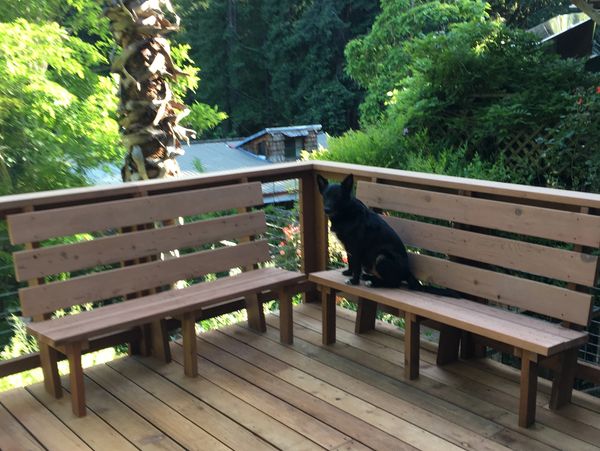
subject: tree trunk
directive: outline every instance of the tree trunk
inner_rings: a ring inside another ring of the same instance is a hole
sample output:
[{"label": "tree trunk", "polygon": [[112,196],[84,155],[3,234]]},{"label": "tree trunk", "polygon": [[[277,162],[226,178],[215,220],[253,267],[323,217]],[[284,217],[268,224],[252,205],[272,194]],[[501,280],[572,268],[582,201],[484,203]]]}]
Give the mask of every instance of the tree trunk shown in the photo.
[{"label": "tree trunk", "polygon": [[110,20],[111,30],[122,51],[112,58],[111,72],[120,73],[120,106],[119,110],[122,139],[127,151],[122,172],[123,181],[130,181],[174,177],[179,175],[180,169],[175,158],[185,152],[181,148],[181,141],[189,142],[189,137],[195,137],[194,131],[180,126],[179,121],[190,112],[185,106],[175,100],[168,81],[184,74],[174,66],[169,45],[165,35],[179,29],[179,17],[175,14],[169,0],[109,0],[104,12]]}]

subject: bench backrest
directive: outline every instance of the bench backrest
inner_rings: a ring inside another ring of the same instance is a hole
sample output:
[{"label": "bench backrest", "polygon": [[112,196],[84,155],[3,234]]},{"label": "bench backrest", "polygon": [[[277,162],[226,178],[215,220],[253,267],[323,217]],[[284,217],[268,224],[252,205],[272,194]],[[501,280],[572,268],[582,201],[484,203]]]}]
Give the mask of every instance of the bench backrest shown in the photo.
[{"label": "bench backrest", "polygon": [[400,213],[402,215],[384,215],[385,220],[395,229],[409,249],[411,266],[414,275],[422,281],[449,288],[471,296],[533,312],[578,325],[587,325],[590,319],[592,300],[589,288],[595,285],[598,268],[598,257],[582,251],[587,247],[597,249],[600,245],[600,216],[589,214],[584,211],[576,211],[518,203],[512,200],[478,198],[466,195],[359,181],[356,196],[371,208]]},{"label": "bench backrest", "polygon": [[[263,211],[246,212],[247,208],[264,204],[260,182],[103,202],[17,214],[7,217],[10,239],[13,244],[26,244],[26,250],[13,253],[17,281],[29,281],[29,287],[20,289],[19,293],[23,315],[38,319],[59,309],[117,297],[129,297],[162,289],[179,280],[197,279],[207,274],[227,271],[233,268],[247,268],[270,259],[267,242],[263,240],[252,241],[253,236],[265,232],[266,224]],[[178,249],[182,254],[178,257],[160,260],[159,255]],[[198,216],[215,212],[227,215],[198,220]],[[53,243],[52,238],[73,237],[69,242]],[[187,218],[183,225],[173,219],[179,217]],[[90,239],[83,241],[75,235],[84,234]],[[242,212],[231,214],[230,210]]]}]

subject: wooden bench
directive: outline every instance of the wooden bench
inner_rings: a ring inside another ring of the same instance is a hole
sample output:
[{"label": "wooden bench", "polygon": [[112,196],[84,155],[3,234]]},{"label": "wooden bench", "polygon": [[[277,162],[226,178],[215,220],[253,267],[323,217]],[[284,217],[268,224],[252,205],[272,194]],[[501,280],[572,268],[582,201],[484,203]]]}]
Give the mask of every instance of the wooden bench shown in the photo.
[{"label": "wooden bench", "polygon": [[[519,426],[527,427],[535,421],[536,394],[538,365],[543,359],[553,359],[554,375],[550,407],[556,409],[570,402],[579,347],[587,341],[587,333],[581,330],[590,320],[592,305],[591,287],[595,285],[598,275],[598,257],[583,251],[585,247],[598,248],[600,244],[600,217],[578,207],[561,205],[538,207],[527,201],[504,198],[486,199],[457,194],[359,181],[356,196],[372,208],[397,214],[383,216],[409,247],[412,272],[422,282],[452,289],[462,294],[462,298],[443,297],[405,289],[378,289],[347,285],[339,270],[310,273],[309,280],[316,283],[322,293],[323,313],[323,343],[328,344],[335,342],[335,297],[339,291],[359,298],[356,333],[368,331],[374,327],[377,303],[405,312],[405,378],[416,379],[419,373],[419,323],[425,319],[435,322],[440,330],[437,364],[445,364],[456,360],[460,357],[484,356],[479,346],[476,353],[473,344],[485,340],[486,344],[512,350],[521,360],[521,378]],[[525,315],[521,312],[530,312],[538,315]]]},{"label": "wooden bench", "polygon": [[[7,217],[11,242],[26,245],[26,250],[13,253],[17,280],[29,282],[29,286],[19,290],[22,313],[33,318],[27,329],[38,341],[46,391],[59,398],[62,392],[57,366],[58,352],[65,354],[69,362],[73,412],[78,416],[86,415],[81,355],[91,340],[118,331],[140,327],[142,338],[139,353],[156,355],[168,362],[170,357],[166,319],[174,316],[181,321],[185,357],[184,368],[186,375],[195,376],[197,372],[195,322],[202,309],[244,298],[251,328],[261,331],[266,330],[263,308],[257,295],[268,290],[280,301],[282,342],[292,343],[292,310],[291,299],[305,275],[276,268],[255,269],[270,259],[267,241],[252,239],[267,230],[263,211],[247,211],[249,207],[263,204],[260,182],[96,203],[17,214]],[[108,299],[114,302],[81,313],[57,318],[53,316],[55,311]],[[227,272],[233,268],[244,268],[240,274],[203,282],[202,275]],[[58,245],[52,238],[73,236],[88,232],[89,240],[73,239]],[[199,220],[198,215],[226,211],[227,215]],[[179,249],[183,253],[175,258],[161,258],[160,254]],[[192,283],[184,289],[170,289],[181,279]],[[183,225],[172,218],[188,217]]]}]

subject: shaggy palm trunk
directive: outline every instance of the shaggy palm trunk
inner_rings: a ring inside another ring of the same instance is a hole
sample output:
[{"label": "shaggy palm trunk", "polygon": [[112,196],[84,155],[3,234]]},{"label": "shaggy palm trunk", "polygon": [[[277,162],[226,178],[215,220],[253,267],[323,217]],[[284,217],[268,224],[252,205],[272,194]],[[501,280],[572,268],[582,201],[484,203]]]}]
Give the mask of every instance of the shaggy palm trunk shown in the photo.
[{"label": "shaggy palm trunk", "polygon": [[187,141],[194,136],[194,132],[181,126],[178,122],[190,112],[184,105],[174,100],[168,81],[184,74],[175,67],[172,59],[169,44],[164,35],[179,29],[179,17],[175,14],[169,0],[141,0],[133,1],[110,0],[104,12],[110,20],[111,30],[122,51],[112,59],[111,71],[120,74],[120,123],[123,143],[127,149],[122,175],[123,181],[176,177],[180,171],[175,158],[183,153],[180,141]]}]

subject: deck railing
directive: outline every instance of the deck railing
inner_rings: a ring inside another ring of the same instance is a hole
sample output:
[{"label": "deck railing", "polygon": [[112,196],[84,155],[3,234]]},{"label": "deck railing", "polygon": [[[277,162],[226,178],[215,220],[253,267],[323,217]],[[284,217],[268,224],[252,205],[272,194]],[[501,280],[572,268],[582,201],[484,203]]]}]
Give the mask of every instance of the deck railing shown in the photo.
[{"label": "deck railing", "polygon": [[[596,194],[558,190],[396,170],[346,164],[315,161],[272,165],[266,167],[200,175],[196,177],[169,181],[157,181],[135,182],[119,185],[98,186],[0,197],[0,222],[12,213],[86,204],[104,201],[187,191],[202,188],[258,181],[264,184],[285,180],[298,180],[298,195],[301,253],[301,269],[306,273],[326,269],[328,264],[328,242],[327,225],[316,183],[316,174],[332,179],[340,179],[351,173],[359,180],[430,190],[488,199],[505,200],[526,205],[545,206],[572,211],[584,209],[591,214],[600,215],[600,195]],[[600,386],[600,319],[596,316],[590,326],[590,343],[581,350],[577,371],[578,378]],[[0,362],[0,377],[39,367],[39,357],[36,353]],[[105,337],[90,343],[89,352],[135,339],[135,332],[126,332]],[[204,319],[243,308],[243,300],[217,307],[203,313]],[[18,295],[13,291],[3,291],[0,285],[0,311],[5,314],[1,307],[3,300]],[[316,293],[309,291],[306,295],[306,302],[317,301]],[[0,236],[0,249],[8,245],[6,237]],[[8,265],[12,262],[0,262],[0,266]],[[178,327],[174,320],[172,327]]]}]

